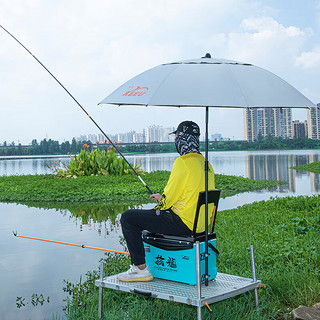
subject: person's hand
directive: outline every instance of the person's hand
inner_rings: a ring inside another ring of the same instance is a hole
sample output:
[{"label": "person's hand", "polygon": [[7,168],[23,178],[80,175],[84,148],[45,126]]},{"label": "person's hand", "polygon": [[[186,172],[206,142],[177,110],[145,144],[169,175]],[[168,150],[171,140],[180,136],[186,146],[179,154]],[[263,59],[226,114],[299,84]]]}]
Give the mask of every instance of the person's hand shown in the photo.
[{"label": "person's hand", "polygon": [[157,193],[156,194],[152,194],[150,197],[157,203],[158,203],[161,197],[161,194]]}]

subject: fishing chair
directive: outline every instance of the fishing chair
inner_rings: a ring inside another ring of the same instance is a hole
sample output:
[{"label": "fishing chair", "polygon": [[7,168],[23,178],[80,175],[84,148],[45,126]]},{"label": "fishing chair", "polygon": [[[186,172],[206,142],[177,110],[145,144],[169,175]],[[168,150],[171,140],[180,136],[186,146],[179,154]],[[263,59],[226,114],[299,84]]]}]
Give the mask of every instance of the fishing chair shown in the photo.
[{"label": "fishing chair", "polygon": [[[201,274],[204,267],[204,262],[205,232],[199,233],[196,232],[200,213],[200,209],[205,203],[205,192],[200,192],[197,204],[192,235],[193,236],[180,236],[168,235],[143,231],[142,236],[144,243],[146,255],[146,262],[154,276],[159,278],[187,283],[194,285],[196,282],[195,268],[196,264],[195,243],[200,242],[200,254]],[[208,247],[212,251],[209,256],[210,279],[214,279],[217,273],[216,262],[216,257],[219,253],[215,246],[216,242],[216,236],[214,228],[220,194],[220,190],[217,189],[208,191],[208,204],[214,203],[213,211],[208,213],[208,222],[211,218],[210,226],[208,232]]]}]

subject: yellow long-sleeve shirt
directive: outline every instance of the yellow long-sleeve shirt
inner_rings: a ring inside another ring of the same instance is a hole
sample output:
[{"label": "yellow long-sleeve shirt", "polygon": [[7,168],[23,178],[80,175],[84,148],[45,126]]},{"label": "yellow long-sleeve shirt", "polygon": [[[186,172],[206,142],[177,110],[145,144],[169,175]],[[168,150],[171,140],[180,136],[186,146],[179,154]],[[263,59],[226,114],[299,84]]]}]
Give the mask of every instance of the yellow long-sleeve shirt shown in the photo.
[{"label": "yellow long-sleeve shirt", "polygon": [[[166,210],[171,208],[173,212],[177,214],[191,231],[193,228],[194,220],[199,193],[205,190],[205,167],[204,169],[205,159],[201,154],[195,153],[188,153],[188,154],[180,156],[175,160],[169,179],[163,194],[155,208],[161,210]],[[205,206],[201,206],[197,228],[197,232],[202,232],[205,228]],[[214,173],[211,165],[209,163],[208,182],[208,188],[210,190],[215,188],[214,179]],[[209,218],[212,213],[213,207],[212,203],[209,207]]]}]

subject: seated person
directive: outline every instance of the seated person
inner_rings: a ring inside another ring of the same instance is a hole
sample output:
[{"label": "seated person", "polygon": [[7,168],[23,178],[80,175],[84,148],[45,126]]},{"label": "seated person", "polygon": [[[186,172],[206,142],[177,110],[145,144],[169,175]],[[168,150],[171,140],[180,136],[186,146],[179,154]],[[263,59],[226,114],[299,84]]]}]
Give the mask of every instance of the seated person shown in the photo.
[{"label": "seated person", "polygon": [[[148,267],[145,263],[145,253],[142,238],[142,231],[147,230],[153,233],[160,233],[169,235],[188,236],[192,235],[194,221],[199,192],[205,191],[205,160],[199,149],[199,142],[200,130],[198,125],[191,121],[185,121],[180,123],[176,131],[172,132],[175,134],[175,143],[177,151],[180,155],[175,161],[167,184],[162,195],[158,194],[152,194],[151,197],[157,204],[153,209],[132,209],[125,211],[122,215],[120,220],[124,237],[131,256],[132,265],[128,271],[118,275],[119,280],[128,282],[135,281],[151,281],[153,277]],[[208,182],[209,189],[214,189],[214,174],[211,166],[209,163]],[[205,222],[199,219],[197,232],[203,232],[205,228]]]}]

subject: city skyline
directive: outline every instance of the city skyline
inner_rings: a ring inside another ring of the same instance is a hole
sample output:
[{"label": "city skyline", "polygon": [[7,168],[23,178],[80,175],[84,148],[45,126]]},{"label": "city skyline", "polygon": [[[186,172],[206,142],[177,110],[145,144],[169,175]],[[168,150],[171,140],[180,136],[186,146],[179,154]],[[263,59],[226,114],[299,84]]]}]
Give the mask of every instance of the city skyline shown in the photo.
[{"label": "city skyline", "polygon": [[275,137],[290,138],[298,137],[320,140],[320,103],[315,107],[307,109],[307,120],[302,121],[296,120],[292,120],[292,108],[250,108],[244,109],[243,117],[244,123],[244,132],[245,140],[250,141],[257,140],[258,136],[264,137],[271,136]]},{"label": "city skyline", "polygon": [[[107,134],[108,138],[119,143],[139,143],[162,142],[174,142],[174,135],[170,134],[177,128],[173,127],[163,127],[158,125],[152,124],[145,129],[141,132],[132,131],[113,134]],[[105,143],[105,139],[104,135],[100,134],[94,134],[90,133],[88,134],[83,134],[76,138],[77,141],[90,141],[93,143],[99,142],[100,143]],[[231,140],[228,138],[224,137],[219,133],[212,133],[211,136],[211,140]],[[204,141],[204,135],[201,135],[199,140]]]},{"label": "city skyline", "polygon": [[[151,124],[140,132],[133,130],[127,132],[107,133],[108,138],[119,143],[137,143],[160,142],[174,142],[174,136],[169,134],[177,128],[173,127],[165,127],[155,124]],[[280,135],[285,138],[301,137],[307,137],[311,139],[319,139],[320,127],[320,105],[319,103],[312,113],[310,110],[308,113],[308,119],[312,119],[313,123],[308,130],[309,125],[307,120],[302,121],[298,120],[291,120],[292,127],[287,134]],[[94,145],[97,141],[104,144],[107,139],[102,133],[96,132],[97,133],[92,132],[90,133],[83,133],[78,136],[73,137],[69,140],[66,139],[58,140],[60,143],[74,139],[77,141],[91,141]],[[258,129],[256,124],[255,141],[260,132],[264,137],[270,134],[276,137],[279,136],[270,130],[270,128],[267,128],[265,124]],[[222,141],[231,140],[231,138],[223,136],[220,132],[209,132],[209,139],[212,141]],[[264,115],[263,108],[250,110],[244,109],[243,116],[243,121],[245,124],[247,115],[254,113],[255,115],[258,109]],[[164,130],[160,133],[161,139],[158,132],[155,136],[155,138],[147,139],[148,129]],[[237,140],[241,140],[254,141],[248,138],[248,130],[246,123],[244,126],[244,139],[235,139]],[[49,140],[56,140],[48,136],[47,136],[42,138],[38,139],[34,138],[23,145],[31,145],[33,139],[38,140],[38,142],[44,139]],[[12,142],[17,145],[21,143],[19,139],[17,140],[7,141],[0,141],[0,147],[4,142],[9,146]],[[205,140],[204,134],[202,132],[200,136],[200,142]],[[277,109],[269,108],[276,112],[274,114],[278,114]],[[305,126],[306,129],[297,128],[302,126],[301,125]],[[301,130],[306,133],[301,135]],[[295,134],[294,133],[299,130],[299,133]],[[289,114],[291,119],[291,110]],[[288,127],[287,122],[285,127]],[[288,108],[282,108],[285,109],[292,109]],[[309,132],[315,132],[312,134]]]},{"label": "city skyline", "polygon": [[[174,135],[169,135],[176,129],[173,127],[165,127],[153,124],[146,128],[141,132],[137,132],[133,130],[132,131],[113,134],[107,134],[108,138],[113,141],[120,143],[139,143],[162,142],[174,142]],[[83,134],[76,138],[79,141],[90,141],[93,143],[99,142],[100,143],[105,143],[108,139],[102,134]]]},{"label": "city skyline", "polygon": [[[320,64],[320,0],[299,1],[252,0],[199,0],[150,2],[145,0],[112,2],[63,0],[58,2],[25,1],[19,0],[8,1],[0,0],[1,10],[0,15],[1,23],[41,61],[77,99],[105,132],[132,131],[141,132],[152,120],[164,127],[176,127],[181,121],[192,120],[198,123],[204,133],[204,112],[202,108],[136,107],[96,106],[104,97],[132,77],[159,64],[201,57],[209,51],[212,57],[247,62],[270,71],[287,81],[315,103],[320,102],[320,92],[316,81]],[[84,132],[94,132],[95,128],[88,118],[39,64],[4,31],[0,29],[0,79],[1,83],[0,90],[2,118],[0,129],[0,141],[18,141],[26,144],[34,138],[39,139],[47,137],[57,140],[70,140]],[[242,110],[210,108],[209,132],[220,132],[223,136],[239,140],[244,138],[243,131]],[[306,110],[295,110],[292,115],[293,120],[307,118]],[[193,23],[202,20],[199,24]]]},{"label": "city skyline", "polygon": [[[243,110],[244,134],[244,139],[234,139],[250,141],[257,140],[259,133],[263,137],[270,135],[276,137],[280,136],[284,138],[305,137],[312,139],[320,139],[320,102],[317,107],[307,111],[307,120],[302,121],[298,120],[292,120],[292,108],[282,108],[281,113],[279,108],[249,108]],[[126,132],[106,133],[108,138],[119,143],[138,143],[161,142],[174,142],[174,136],[170,134],[177,128],[173,127],[164,127],[160,125],[152,124],[144,128],[140,133],[133,130]],[[62,139],[59,143],[76,139],[76,141],[90,141],[94,144],[97,142],[101,144],[105,143],[107,139],[101,132],[92,133],[83,133],[76,137],[72,137],[70,140]],[[209,132],[209,139],[212,141],[220,141],[233,140],[229,137],[225,137],[220,132]],[[4,143],[7,145],[14,143],[17,145],[21,143],[19,139],[16,141],[0,141],[0,147]],[[48,136],[41,139],[34,139],[38,141],[45,139],[55,140]],[[206,140],[203,133],[200,136],[200,141]],[[23,145],[31,145],[31,140]]]}]

